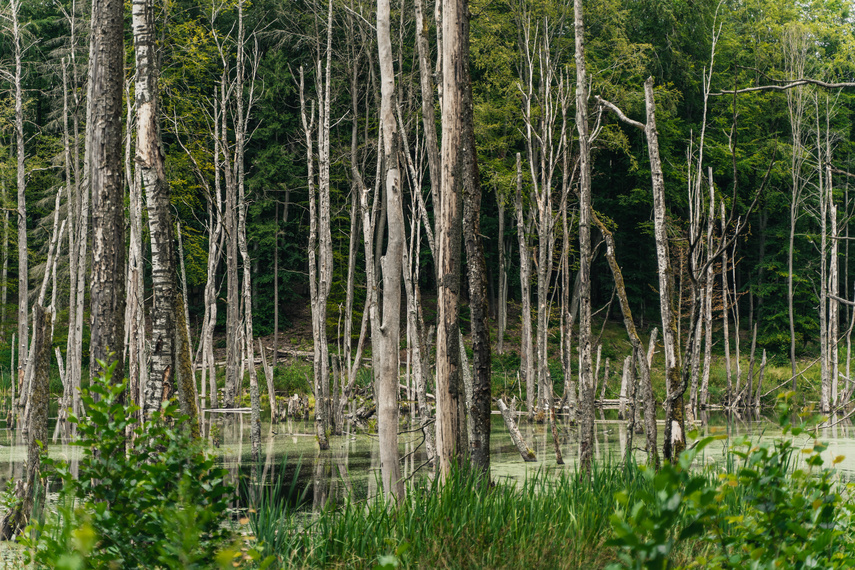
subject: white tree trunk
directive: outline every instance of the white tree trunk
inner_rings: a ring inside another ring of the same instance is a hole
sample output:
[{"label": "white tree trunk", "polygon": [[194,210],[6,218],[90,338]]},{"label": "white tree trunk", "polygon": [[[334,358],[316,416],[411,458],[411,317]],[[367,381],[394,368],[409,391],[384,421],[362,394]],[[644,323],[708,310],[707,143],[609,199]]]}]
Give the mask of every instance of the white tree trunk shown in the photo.
[{"label": "white tree trunk", "polygon": [[385,254],[381,261],[383,280],[383,312],[379,338],[372,338],[380,352],[380,366],[376,381],[378,428],[380,443],[381,476],[386,499],[403,499],[404,489],[400,468],[398,445],[398,390],[401,284],[404,254],[404,225],[401,180],[397,149],[397,124],[394,111],[395,83],[393,64],[394,59],[390,34],[390,0],[377,0],[377,39],[381,94],[380,123],[382,135],[382,150],[385,164],[384,181],[386,212],[388,219],[388,238]]}]

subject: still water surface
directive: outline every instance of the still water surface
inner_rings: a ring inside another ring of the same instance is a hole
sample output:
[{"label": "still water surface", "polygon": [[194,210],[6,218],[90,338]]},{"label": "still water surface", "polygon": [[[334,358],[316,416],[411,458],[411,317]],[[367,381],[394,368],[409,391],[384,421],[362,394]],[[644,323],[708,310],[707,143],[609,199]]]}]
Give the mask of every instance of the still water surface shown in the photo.
[{"label": "still water surface", "polygon": [[[312,421],[289,420],[276,425],[264,424],[262,428],[262,458],[261,475],[268,481],[274,481],[284,474],[285,483],[290,484],[299,464],[298,489],[307,489],[307,499],[314,502],[347,497],[358,500],[373,496],[379,491],[379,443],[376,435],[347,427],[344,435],[330,437],[330,450],[319,451]],[[519,426],[526,442],[537,454],[537,462],[523,462],[511,440],[500,416],[492,417],[491,456],[491,474],[494,480],[521,482],[541,469],[550,474],[575,471],[578,454],[576,427],[559,418],[559,438],[565,465],[557,465],[548,424],[533,424],[520,417]],[[781,428],[764,416],[744,417],[710,414],[704,427],[698,427],[695,439],[708,435],[723,436],[706,449],[700,461],[715,467],[724,465],[724,450],[744,436],[753,442],[768,441],[781,437]],[[249,473],[251,458],[249,422],[227,422],[221,429],[223,444],[212,450],[232,473]],[[845,479],[855,479],[855,428],[849,420],[842,420],[830,427],[817,430],[816,435],[829,446],[823,453],[827,466],[838,455],[846,458],[836,466]],[[628,438],[625,422],[618,421],[612,409],[597,413],[595,457],[598,462],[618,462],[625,456]],[[401,421],[400,449],[404,477],[410,479],[428,475],[422,433],[412,419],[406,417]],[[0,485],[19,473],[26,456],[26,447],[20,443],[19,436],[9,430],[0,430]],[[79,448],[59,442],[48,446],[51,457],[72,460],[78,456]],[[633,441],[634,455],[641,464],[645,461],[644,434],[635,434]],[[794,439],[796,447],[810,447],[815,437],[806,434]],[[659,424],[660,451],[664,425]]]}]

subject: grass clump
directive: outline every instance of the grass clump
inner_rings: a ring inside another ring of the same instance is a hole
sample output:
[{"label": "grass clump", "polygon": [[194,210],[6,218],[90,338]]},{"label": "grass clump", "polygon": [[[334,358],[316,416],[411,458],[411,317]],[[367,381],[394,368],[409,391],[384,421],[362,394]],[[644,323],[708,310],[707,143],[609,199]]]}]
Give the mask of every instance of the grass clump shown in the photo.
[{"label": "grass clump", "polygon": [[[267,498],[255,509],[253,530],[262,542],[267,538],[271,544],[260,549],[275,556],[280,568],[371,568],[393,564],[415,568],[596,568],[616,559],[618,549],[602,547],[611,534],[609,516],[616,508],[615,494],[621,490],[632,497],[647,483],[636,466],[600,465],[593,467],[590,479],[577,473],[555,475],[541,472],[519,485],[502,482],[489,486],[483,485],[474,474],[463,471],[453,473],[444,485],[423,480],[410,485],[405,500],[397,506],[388,505],[380,496],[365,502],[349,502],[340,506],[329,506],[310,522],[288,510],[284,497],[277,502]],[[265,510],[272,510],[283,515],[276,524]]]}]

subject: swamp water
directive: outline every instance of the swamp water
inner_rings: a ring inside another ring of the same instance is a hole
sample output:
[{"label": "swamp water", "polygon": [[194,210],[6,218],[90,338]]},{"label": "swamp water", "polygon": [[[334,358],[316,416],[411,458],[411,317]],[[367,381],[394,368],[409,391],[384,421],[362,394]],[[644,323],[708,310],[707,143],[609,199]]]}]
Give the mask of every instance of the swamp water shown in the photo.
[{"label": "swamp water", "polygon": [[[330,450],[319,451],[312,420],[290,420],[271,426],[268,422],[262,425],[261,463],[257,471],[266,485],[279,483],[289,488],[296,475],[296,492],[306,492],[302,508],[318,509],[329,501],[364,500],[381,492],[378,436],[345,425],[345,435],[329,437]],[[517,420],[524,439],[537,455],[537,462],[523,462],[500,416],[495,413],[492,417],[491,454],[491,475],[494,480],[519,483],[542,470],[548,475],[575,472],[578,456],[578,441],[575,425],[559,417],[559,438],[565,465],[557,465],[548,424],[529,423],[523,415]],[[695,439],[709,435],[727,436],[707,447],[699,461],[717,468],[725,468],[725,452],[734,441],[746,437],[753,442],[773,440],[782,436],[780,426],[763,416],[741,417],[719,413],[710,413],[705,426],[698,428]],[[222,444],[211,450],[234,476],[249,475],[252,466],[248,416],[243,422],[238,419],[223,421],[220,425]],[[822,453],[828,467],[837,455],[846,457],[836,467],[844,479],[855,480],[855,426],[847,419],[832,419],[831,427],[819,429],[816,436],[829,447]],[[616,410],[597,411],[595,427],[595,460],[601,463],[619,463],[625,455],[628,438],[626,422],[616,420]],[[402,474],[407,480],[429,476],[422,433],[416,422],[404,416],[399,431],[399,449],[402,460]],[[0,432],[0,486],[21,473],[26,456],[26,447],[14,431],[3,428]],[[80,448],[61,442],[48,445],[49,456],[72,461],[79,456]],[[642,464],[646,459],[643,432],[633,435],[632,443],[636,459]],[[809,433],[793,439],[797,448],[811,447],[814,438]],[[658,428],[660,454],[664,427],[660,421]]]}]

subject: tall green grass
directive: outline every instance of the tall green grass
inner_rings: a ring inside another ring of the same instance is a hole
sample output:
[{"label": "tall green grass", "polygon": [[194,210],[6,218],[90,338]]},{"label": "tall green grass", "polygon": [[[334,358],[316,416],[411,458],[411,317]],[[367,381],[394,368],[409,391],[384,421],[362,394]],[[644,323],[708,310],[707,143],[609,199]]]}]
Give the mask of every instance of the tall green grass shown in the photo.
[{"label": "tall green grass", "polygon": [[283,491],[279,497],[268,496],[257,504],[251,517],[254,533],[263,544],[264,555],[275,554],[281,568],[373,568],[383,556],[394,555],[403,567],[432,568],[600,568],[616,560],[617,550],[603,545],[611,535],[610,515],[616,510],[615,494],[620,490],[632,497],[649,482],[635,465],[594,465],[590,477],[574,472],[551,474],[542,471],[520,484],[497,482],[490,486],[482,485],[474,474],[463,471],[454,473],[444,485],[424,480],[410,485],[403,504],[392,506],[379,497],[366,502],[349,502],[337,508],[327,508],[311,521],[289,509],[285,496],[293,493],[293,486],[277,485]]}]

